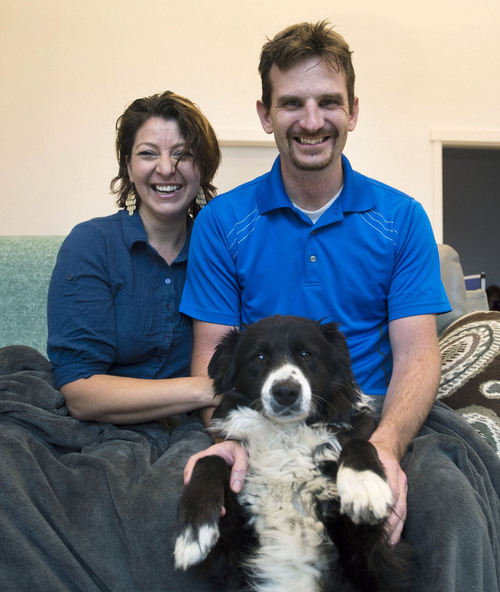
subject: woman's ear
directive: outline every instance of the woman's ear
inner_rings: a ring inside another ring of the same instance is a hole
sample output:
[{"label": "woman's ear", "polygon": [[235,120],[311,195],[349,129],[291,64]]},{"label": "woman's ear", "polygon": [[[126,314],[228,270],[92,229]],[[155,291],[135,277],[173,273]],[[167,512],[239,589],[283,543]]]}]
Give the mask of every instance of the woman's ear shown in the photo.
[{"label": "woman's ear", "polygon": [[127,156],[126,158],[126,162],[127,172],[129,179],[131,183],[134,183],[132,176],[132,174],[130,160]]}]

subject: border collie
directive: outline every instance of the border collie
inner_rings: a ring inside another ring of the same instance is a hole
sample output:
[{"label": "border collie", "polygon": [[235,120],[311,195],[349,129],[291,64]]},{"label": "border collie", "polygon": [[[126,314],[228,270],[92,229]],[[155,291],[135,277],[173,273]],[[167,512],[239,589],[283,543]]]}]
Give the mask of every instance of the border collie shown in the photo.
[{"label": "border collie", "polygon": [[208,456],[199,460],[180,500],[175,545],[176,568],[186,569],[197,564],[219,576],[217,590],[252,590],[260,592],[394,591],[406,589],[411,584],[412,550],[403,543],[390,547],[383,527],[393,502],[390,488],[375,449],[367,440],[377,426],[367,398],[361,394],[353,376],[346,342],[335,323],[320,324],[305,318],[279,315],[263,319],[241,331],[233,330],[222,339],[209,365],[209,374],[214,380],[214,391],[224,396],[214,415],[214,427],[218,434],[241,442],[248,452],[249,469],[243,490],[237,496],[229,489],[229,469],[220,457]]}]

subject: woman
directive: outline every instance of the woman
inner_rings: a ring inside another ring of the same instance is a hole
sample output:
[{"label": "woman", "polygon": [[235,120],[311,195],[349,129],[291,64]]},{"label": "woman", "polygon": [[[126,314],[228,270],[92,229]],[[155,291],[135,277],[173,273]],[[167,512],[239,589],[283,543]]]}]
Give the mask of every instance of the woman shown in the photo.
[{"label": "woman", "polygon": [[49,338],[48,350],[57,386],[63,393],[68,409],[73,418],[121,424],[141,423],[216,405],[210,380],[199,377],[188,377],[192,342],[190,319],[178,312],[185,276],[189,242],[193,219],[204,203],[215,195],[212,181],[221,160],[220,149],[213,129],[198,108],[187,99],[168,91],[163,93],[134,101],[117,121],[116,149],[120,172],[111,182],[111,190],[118,195],[117,204],[122,210],[113,215],[84,222],[73,229],[61,248],[49,288],[48,311]]},{"label": "woman", "polygon": [[[49,288],[48,311],[50,363],[35,350],[18,345],[0,351],[2,405],[0,437],[2,469],[9,476],[0,487],[0,528],[4,541],[0,567],[0,589],[22,591],[39,589],[55,591],[80,590],[101,592],[138,590],[207,592],[212,588],[203,570],[180,571],[174,569],[173,540],[178,501],[183,485],[183,469],[189,457],[213,444],[198,418],[189,411],[214,408],[215,404],[210,379],[189,377],[192,340],[190,320],[179,313],[192,223],[205,198],[211,200],[216,190],[212,184],[221,156],[214,130],[196,106],[187,99],[167,92],[134,101],[118,120],[116,145],[120,171],[111,184],[121,210],[113,215],[84,222],[73,229],[61,247]],[[157,420],[174,415],[179,417],[170,431]]]}]

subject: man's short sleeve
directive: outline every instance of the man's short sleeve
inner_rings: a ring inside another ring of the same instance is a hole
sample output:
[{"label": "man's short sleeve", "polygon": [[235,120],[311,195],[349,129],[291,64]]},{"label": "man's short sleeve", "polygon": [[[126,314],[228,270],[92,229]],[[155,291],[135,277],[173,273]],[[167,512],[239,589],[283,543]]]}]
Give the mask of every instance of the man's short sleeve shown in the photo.
[{"label": "man's short sleeve", "polygon": [[[211,203],[202,210],[195,221],[190,244],[187,275],[180,309],[182,313],[199,320],[218,324],[236,326],[240,326],[240,291],[234,262],[232,258],[227,238],[228,234]],[[224,199],[220,196],[217,200]]]},{"label": "man's short sleeve", "polygon": [[433,312],[446,312],[449,308],[446,293],[441,281],[439,256],[430,222],[421,204],[414,200],[410,200],[410,209],[406,213],[406,221],[408,225],[405,232],[398,238],[394,266],[388,298],[388,312],[389,320]]}]

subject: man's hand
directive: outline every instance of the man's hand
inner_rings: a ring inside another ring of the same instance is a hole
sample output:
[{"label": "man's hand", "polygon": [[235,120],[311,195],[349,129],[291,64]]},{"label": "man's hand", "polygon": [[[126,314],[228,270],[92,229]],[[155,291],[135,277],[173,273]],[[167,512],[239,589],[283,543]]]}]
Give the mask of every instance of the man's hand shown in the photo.
[{"label": "man's hand", "polygon": [[407,507],[407,480],[406,475],[402,470],[396,457],[388,450],[378,443],[372,442],[376,449],[380,460],[384,469],[394,498],[392,511],[388,519],[386,526],[390,544],[395,545],[400,539],[406,517]]},{"label": "man's hand", "polygon": [[215,455],[222,457],[228,465],[232,467],[230,479],[230,487],[235,493],[239,493],[242,489],[247,472],[248,466],[248,456],[246,450],[236,441],[227,440],[216,444],[190,457],[184,469],[184,485],[190,481],[193,470],[196,463],[199,459],[206,456]]}]

